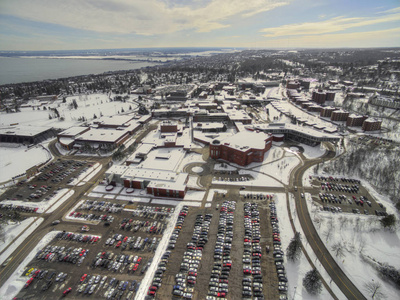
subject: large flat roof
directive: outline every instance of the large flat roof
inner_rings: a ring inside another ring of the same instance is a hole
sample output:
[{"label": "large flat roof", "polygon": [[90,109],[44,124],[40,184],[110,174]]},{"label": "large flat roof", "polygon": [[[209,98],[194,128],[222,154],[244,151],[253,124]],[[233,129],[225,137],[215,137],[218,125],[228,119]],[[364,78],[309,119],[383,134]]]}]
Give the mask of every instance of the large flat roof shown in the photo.
[{"label": "large flat roof", "polygon": [[0,134],[4,135],[25,136],[35,136],[52,128],[50,127],[30,126],[23,125],[19,125],[17,126],[13,126],[1,127],[0,130]]},{"label": "large flat roof", "polygon": [[222,140],[219,140],[220,144],[244,151],[246,151],[251,148],[254,149],[265,149],[265,140],[269,138],[269,135],[262,132],[245,131],[241,131],[233,135]]},{"label": "large flat roof", "polygon": [[115,142],[127,133],[127,131],[125,130],[106,129],[98,128],[96,129],[92,128],[90,130],[86,132],[79,136],[76,140],[78,141],[82,141],[105,142]]},{"label": "large flat roof", "polygon": [[73,137],[77,135],[82,133],[84,131],[88,129],[88,127],[83,127],[73,126],[75,127],[71,127],[65,130],[58,134],[61,135]]}]

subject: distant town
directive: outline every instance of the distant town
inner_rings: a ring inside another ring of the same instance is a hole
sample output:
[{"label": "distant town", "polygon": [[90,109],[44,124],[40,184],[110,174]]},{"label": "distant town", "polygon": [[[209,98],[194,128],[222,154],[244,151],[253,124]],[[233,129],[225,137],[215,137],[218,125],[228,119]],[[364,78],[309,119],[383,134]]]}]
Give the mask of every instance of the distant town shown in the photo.
[{"label": "distant town", "polygon": [[146,61],[156,64],[144,68],[4,85],[0,86],[0,264],[0,294],[7,299],[87,299],[333,299],[397,299],[400,287],[399,215],[400,205],[400,48],[270,50],[162,48],[152,49],[78,52],[1,52],[0,56],[107,60]]}]

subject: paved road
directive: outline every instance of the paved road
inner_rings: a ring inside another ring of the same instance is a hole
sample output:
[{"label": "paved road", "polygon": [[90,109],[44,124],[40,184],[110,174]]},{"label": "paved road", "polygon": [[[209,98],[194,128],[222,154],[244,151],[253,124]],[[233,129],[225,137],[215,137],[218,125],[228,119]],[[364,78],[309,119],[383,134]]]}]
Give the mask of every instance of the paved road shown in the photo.
[{"label": "paved road", "polygon": [[302,179],[305,171],[322,160],[330,160],[335,156],[335,152],[329,151],[323,158],[306,161],[303,165],[295,170],[291,179],[293,185],[298,186],[298,190],[295,194],[295,198],[296,208],[300,223],[308,242],[321,263],[327,272],[346,297],[349,299],[366,299],[363,295],[341,269],[329,252],[324,243],[320,238],[312,222],[311,217],[307,208],[306,200],[299,195],[303,189]]}]

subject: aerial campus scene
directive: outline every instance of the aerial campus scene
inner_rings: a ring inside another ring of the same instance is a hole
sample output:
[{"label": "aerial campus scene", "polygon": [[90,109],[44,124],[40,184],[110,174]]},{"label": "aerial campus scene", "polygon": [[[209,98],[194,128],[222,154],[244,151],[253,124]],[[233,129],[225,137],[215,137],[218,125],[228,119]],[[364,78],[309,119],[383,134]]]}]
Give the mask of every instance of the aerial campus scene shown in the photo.
[{"label": "aerial campus scene", "polygon": [[0,299],[193,299],[197,300],[238,299],[306,300],[345,299],[400,299],[400,3],[396,0],[371,1],[349,0],[246,0],[144,0],[75,1],[17,0],[0,2]]}]

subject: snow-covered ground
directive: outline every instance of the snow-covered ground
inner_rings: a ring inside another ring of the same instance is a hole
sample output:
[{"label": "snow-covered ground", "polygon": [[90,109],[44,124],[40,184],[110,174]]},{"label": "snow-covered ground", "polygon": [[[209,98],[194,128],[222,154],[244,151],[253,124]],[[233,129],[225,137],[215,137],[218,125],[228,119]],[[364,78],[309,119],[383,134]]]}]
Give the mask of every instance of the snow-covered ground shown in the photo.
[{"label": "snow-covered ground", "polygon": [[43,237],[30,253],[27,255],[23,261],[17,268],[0,289],[1,299],[11,299],[18,294],[18,292],[22,289],[26,282],[29,278],[21,276],[23,272],[30,262],[34,257],[38,251],[48,244],[56,235],[60,231],[51,231]]},{"label": "snow-covered ground", "polygon": [[[298,165],[300,161],[296,154],[288,152],[283,158],[266,164],[261,165],[260,167],[254,168],[254,170],[269,175],[282,182],[288,184],[290,174],[293,169]],[[244,174],[249,171],[243,171],[243,175]]]},{"label": "snow-covered ground", "polygon": [[[104,116],[109,116],[117,114],[123,110],[126,112],[130,112],[137,108],[137,104],[132,102],[128,102],[110,101],[108,95],[104,94],[90,94],[92,95],[68,96],[65,103],[61,100],[57,100],[46,106],[47,110],[40,110],[29,108],[21,108],[21,112],[8,114],[4,113],[1,114],[1,125],[7,125],[18,122],[21,125],[32,125],[59,128],[68,128],[79,124],[78,118],[83,117],[88,120],[92,120],[95,114],[97,117]],[[64,121],[60,121],[56,118],[49,119],[49,114],[53,114],[49,108],[57,110]],[[74,99],[77,104],[77,109],[74,109],[72,103]],[[129,110],[130,106],[132,110]]]},{"label": "snow-covered ground", "polygon": [[[2,264],[19,246],[43,221],[43,218],[31,217],[24,220],[19,223],[4,225],[4,235],[5,233],[4,240],[0,245],[0,264]],[[13,242],[13,240],[18,237],[18,239]],[[20,238],[17,236],[21,234]],[[5,250],[6,246],[8,248]]]},{"label": "snow-covered ground", "polygon": [[[300,259],[294,262],[288,261],[285,256],[285,264],[288,280],[288,295],[294,298],[288,298],[291,299],[316,300],[317,299],[332,299],[328,291],[324,287],[319,295],[315,296],[310,295],[305,289],[302,284],[302,281],[306,273],[312,269],[312,267],[302,252]],[[279,220],[279,227],[282,246],[282,249],[285,253],[291,239],[295,236],[291,226],[287,210],[286,194],[277,193],[275,202],[277,210],[277,216]],[[303,237],[302,231],[299,223],[296,227],[296,231],[300,232]],[[320,272],[324,279],[329,282],[328,278],[321,272]],[[314,252],[307,250],[308,255],[309,254]],[[339,299],[345,299],[340,297],[339,297]]]},{"label": "snow-covered ground", "polygon": [[201,202],[203,200],[206,193],[205,191],[196,191],[188,190],[185,195],[184,200],[185,201],[199,201]]},{"label": "snow-covered ground", "polygon": [[34,166],[44,162],[49,158],[50,158],[50,154],[38,145],[29,149],[27,147],[20,144],[8,144],[0,143],[0,182],[4,182],[9,180],[13,177],[21,174],[25,174],[26,170]]},{"label": "snow-covered ground", "polygon": [[[329,212],[321,211],[319,206],[315,206],[311,199],[310,195],[306,194],[308,208],[311,213],[313,221],[320,237],[325,243],[331,254],[335,259],[340,267],[363,294],[368,297],[364,285],[372,280],[381,283],[382,287],[382,291],[387,297],[387,299],[398,299],[399,293],[397,289],[391,283],[386,280],[381,278],[376,270],[373,266],[377,262],[386,263],[400,270],[400,235],[398,230],[394,232],[382,229],[379,222],[379,218],[374,215],[358,215],[345,213],[335,214]],[[334,245],[340,245],[343,251],[343,255],[338,255],[333,249]],[[396,210],[391,203],[384,202],[391,212]]]}]

